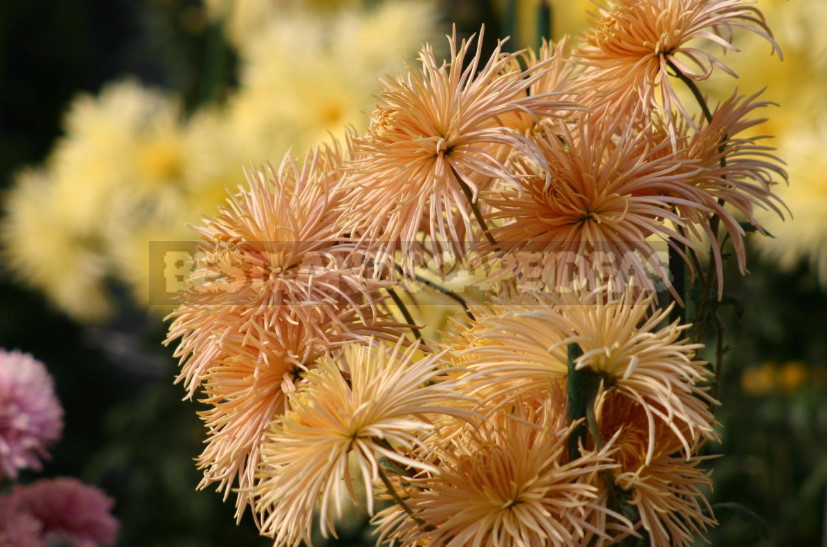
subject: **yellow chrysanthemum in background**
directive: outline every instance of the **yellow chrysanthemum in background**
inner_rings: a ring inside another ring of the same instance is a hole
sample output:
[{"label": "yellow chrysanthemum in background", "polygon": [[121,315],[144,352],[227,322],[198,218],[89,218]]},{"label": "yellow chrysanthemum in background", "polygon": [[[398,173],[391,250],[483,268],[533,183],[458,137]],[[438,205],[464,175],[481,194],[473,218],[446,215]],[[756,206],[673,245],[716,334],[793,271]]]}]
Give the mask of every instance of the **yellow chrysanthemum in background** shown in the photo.
[{"label": "yellow chrysanthemum in background", "polygon": [[106,316],[111,310],[111,303],[106,290],[107,264],[100,248],[88,244],[86,234],[77,232],[74,225],[61,215],[63,206],[55,195],[54,186],[46,173],[39,171],[23,171],[17,174],[14,187],[6,197],[8,216],[4,218],[0,235],[4,246],[3,261],[11,267],[23,283],[42,292],[64,311],[84,320],[96,320]]},{"label": "yellow chrysanthemum in background", "polygon": [[[61,255],[90,256],[87,275],[63,275],[61,281],[32,282],[35,287],[53,286],[46,294],[64,311],[81,320],[99,320],[114,307],[103,278],[128,285],[137,304],[165,311],[169,298],[156,301],[148,289],[158,283],[164,266],[148,262],[153,242],[184,242],[194,237],[184,227],[214,213],[229,191],[244,180],[243,166],[280,159],[289,148],[299,155],[334,134],[342,135],[347,124],[363,125],[362,113],[372,106],[371,94],[380,89],[376,74],[401,66],[402,58],[413,53],[435,28],[435,10],[430,2],[384,2],[369,9],[350,3],[323,19],[295,7],[284,12],[285,2],[230,2],[252,28],[236,44],[240,49],[240,89],[230,93],[225,105],[203,106],[186,119],[177,99],[164,92],[146,87],[131,79],[106,85],[97,96],[83,95],[73,101],[64,121],[64,136],[59,140],[44,167],[49,207],[31,208],[20,214],[10,211],[11,224],[24,217],[31,219],[7,231],[30,241],[44,236],[39,224],[61,225]],[[9,262],[20,277],[37,279],[52,268],[48,255],[10,241],[11,253],[26,257]],[[222,2],[210,7],[220,11],[230,5]],[[22,201],[11,199],[11,207]]]},{"label": "yellow chrysanthemum in background", "polygon": [[[182,175],[184,164],[183,134],[181,123],[182,112],[177,100],[170,95],[144,86],[132,79],[107,85],[97,97],[82,95],[73,102],[64,121],[65,136],[58,142],[48,162],[54,181],[56,195],[65,208],[63,217],[77,227],[77,231],[96,237],[131,214],[131,207],[146,206],[162,207],[182,193]],[[117,203],[125,217],[110,215],[113,202]]]},{"label": "yellow chrysanthemum in background", "polygon": [[241,65],[239,90],[230,98],[227,114],[232,134],[243,142],[246,161],[261,162],[281,156],[286,150],[302,151],[332,136],[342,138],[348,125],[360,127],[365,125],[364,113],[374,105],[373,94],[380,89],[376,76],[401,68],[403,59],[413,54],[425,39],[430,38],[436,26],[436,16],[430,2],[382,2],[369,10],[344,9],[332,12],[328,18],[311,11],[288,11],[287,17],[272,17],[259,23],[254,39],[244,41],[240,47]]}]

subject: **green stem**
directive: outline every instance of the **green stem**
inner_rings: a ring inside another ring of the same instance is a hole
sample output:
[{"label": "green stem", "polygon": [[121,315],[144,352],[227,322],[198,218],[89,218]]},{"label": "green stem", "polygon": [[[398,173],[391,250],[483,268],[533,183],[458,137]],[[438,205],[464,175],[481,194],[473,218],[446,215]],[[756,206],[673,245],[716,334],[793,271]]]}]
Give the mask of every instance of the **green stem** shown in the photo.
[{"label": "green stem", "polygon": [[[415,274],[415,279],[425,285],[449,297],[461,305],[466,315],[471,319],[475,318],[471,312],[467,303],[458,293],[449,289],[418,274]],[[404,274],[402,267],[398,264],[395,264],[395,269],[400,273]]]},{"label": "green stem", "polygon": [[459,174],[453,166],[450,166],[452,172],[468,202],[477,221],[484,233],[489,243],[493,246],[497,245],[496,241],[491,234],[482,214],[478,206],[478,202],[475,200],[471,191],[467,184],[463,181]]},{"label": "green stem", "polygon": [[[568,417],[570,425],[586,417],[588,399],[586,381],[586,372],[591,369],[577,370],[576,365],[576,359],[582,355],[582,350],[577,343],[570,343],[567,348],[568,358],[567,390],[568,394]],[[574,460],[580,457],[579,445],[585,433],[584,424],[581,424],[571,431],[569,438],[569,460]]]},{"label": "green stem", "polygon": [[550,0],[541,0],[537,9],[537,46],[538,48],[542,46],[543,40],[545,38],[550,42],[552,41],[553,21],[553,14]]},{"label": "green stem", "polygon": [[685,244],[673,239],[670,243],[668,249],[668,256],[669,268],[672,286],[675,291],[682,302],[682,304],[676,301],[670,313],[670,323],[677,321],[682,324],[685,322],[686,290],[686,276],[684,260],[680,253],[685,252]]},{"label": "green stem", "polygon": [[[720,380],[723,355],[723,338],[724,328],[717,311],[717,303],[714,299],[714,290],[718,282],[715,270],[715,262],[713,257],[715,250],[712,246],[717,246],[718,254],[722,252],[723,245],[718,239],[720,218],[714,214],[710,220],[710,258],[706,276],[703,280],[703,293],[698,303],[693,337],[693,341],[700,342],[710,320],[714,320],[716,327],[716,347],[715,380],[716,384],[713,388],[713,392],[717,392],[718,386]],[[695,98],[703,113],[707,123],[711,123],[713,116],[707,103],[696,83],[681,72],[671,61],[667,59],[667,64],[674,74],[678,78],[686,85]],[[729,137],[724,133],[718,148],[720,155],[719,164],[722,169],[727,166],[726,153],[726,144]],[[726,203],[720,198],[718,203],[722,208]]]},{"label": "green stem", "polygon": [[410,328],[417,340],[422,340],[422,335],[420,329],[417,327],[414,319],[407,307],[393,288],[386,288],[386,290],[400,310],[405,320],[410,326]]},{"label": "green stem", "polygon": [[695,82],[695,81],[683,74],[672,61],[667,59],[667,66],[674,71],[674,76],[680,79],[689,89],[700,106],[707,122],[708,123],[712,121],[712,114],[701,91]]}]

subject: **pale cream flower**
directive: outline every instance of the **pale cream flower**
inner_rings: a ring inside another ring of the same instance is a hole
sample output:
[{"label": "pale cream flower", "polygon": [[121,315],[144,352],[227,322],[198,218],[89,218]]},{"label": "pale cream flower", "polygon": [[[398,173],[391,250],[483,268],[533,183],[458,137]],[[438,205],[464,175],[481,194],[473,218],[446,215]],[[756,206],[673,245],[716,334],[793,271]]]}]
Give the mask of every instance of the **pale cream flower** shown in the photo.
[{"label": "pale cream flower", "polygon": [[[438,367],[439,353],[415,361],[416,344],[403,351],[401,338],[395,347],[348,344],[338,359],[324,358],[304,376],[297,390],[288,396],[289,410],[270,431],[261,449],[260,482],[255,486],[256,509],[261,515],[261,533],[274,537],[276,545],[298,545],[301,540],[311,542],[314,508],[319,507],[318,523],[323,535],[334,534],[333,512],[342,513],[342,496],[346,490],[357,504],[354,482],[360,480],[364,486],[366,509],[370,515],[373,511],[373,483],[378,480],[380,468],[396,466],[413,472],[423,470],[437,472],[435,467],[412,457],[414,449],[424,447],[423,441],[433,430],[432,417],[464,413],[452,405],[452,400],[459,398],[454,382],[445,381],[444,371]],[[352,476],[348,460],[355,460],[360,478]]]},{"label": "pale cream flower", "polygon": [[[682,335],[689,326],[676,323],[661,326],[668,318],[669,310],[651,311],[652,297],[637,295],[633,288],[627,288],[617,296],[604,287],[590,292],[580,289],[559,289],[556,294],[530,293],[518,301],[503,302],[486,309],[474,309],[475,319],[457,338],[466,345],[456,348],[462,363],[472,374],[469,384],[492,403],[519,398],[523,394],[554,390],[568,374],[570,344],[577,344],[582,354],[575,359],[574,366],[579,370],[587,368],[600,375],[605,385],[643,406],[653,436],[656,422],[665,424],[681,442],[686,454],[690,453],[697,437],[716,438],[709,406],[716,403],[700,385],[711,375],[704,363],[695,359],[694,354],[702,345],[689,343]],[[649,437],[647,450],[648,458],[654,457],[656,446],[654,437]]]}]

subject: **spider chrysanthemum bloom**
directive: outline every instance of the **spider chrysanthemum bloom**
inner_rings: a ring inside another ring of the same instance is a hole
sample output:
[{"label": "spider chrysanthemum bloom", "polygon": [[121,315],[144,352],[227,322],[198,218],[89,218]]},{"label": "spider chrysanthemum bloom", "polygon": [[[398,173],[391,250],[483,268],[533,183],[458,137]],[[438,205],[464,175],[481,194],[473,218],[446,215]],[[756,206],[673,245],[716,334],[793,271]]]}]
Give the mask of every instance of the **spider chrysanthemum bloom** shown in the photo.
[{"label": "spider chrysanthemum bloom", "polygon": [[505,250],[502,260],[494,259],[490,266],[499,277],[513,273],[521,284],[542,287],[547,283],[554,287],[585,279],[593,289],[609,282],[621,288],[633,277],[640,289],[654,292],[653,274],[669,286],[669,274],[654,245],[660,239],[663,248],[678,241],[691,246],[692,242],[673,228],[685,223],[673,210],[679,204],[686,209],[701,208],[688,181],[693,171],[693,163],[670,152],[667,143],[653,143],[636,123],[585,115],[579,122],[570,126],[559,126],[557,133],[546,127],[535,139],[548,167],[546,172],[537,172],[533,166],[518,163],[516,171],[523,175],[516,183],[485,194],[484,199],[496,209],[491,216],[502,222],[491,230],[496,243],[479,245],[482,261]]},{"label": "spider chrysanthemum bloom", "polygon": [[41,469],[43,459],[48,457],[47,448],[60,438],[63,427],[63,410],[55,394],[54,383],[45,366],[30,355],[14,351],[10,352],[0,349],[0,478],[16,480],[20,469]]},{"label": "spider chrysanthemum bloom", "polygon": [[687,120],[691,118],[670,81],[670,74],[676,69],[689,79],[697,81],[707,79],[715,66],[735,76],[726,65],[701,45],[704,41],[725,51],[737,50],[732,43],[734,29],[741,28],[766,38],[780,57],[781,53],[761,12],[749,2],[741,0],[613,0],[600,10],[600,18],[593,27],[580,51],[583,63],[594,68],[594,78],[605,86],[611,104],[629,107],[638,102],[647,110],[663,109],[671,128],[675,109]]},{"label": "spider chrysanthemum bloom", "polygon": [[512,179],[504,158],[515,149],[540,161],[531,144],[514,125],[525,125],[524,117],[552,116],[573,104],[547,95],[528,95],[527,91],[542,75],[550,63],[541,62],[524,71],[517,68],[518,54],[503,53],[500,41],[488,61],[482,59],[482,40],[477,38],[476,49],[472,49],[473,38],[459,43],[455,33],[450,39],[450,60],[439,65],[430,46],[425,46],[420,55],[421,69],[408,68],[407,73],[386,81],[367,134],[355,141],[349,181],[349,208],[346,214],[346,224],[351,233],[359,233],[376,244],[378,260],[393,259],[397,249],[402,252],[403,267],[410,274],[418,261],[417,242],[420,230],[430,239],[438,265],[443,251],[454,257],[464,257],[467,238],[472,237],[476,228],[469,199],[476,201],[480,190],[493,178]]},{"label": "spider chrysanthemum bloom", "polygon": [[[411,456],[434,427],[429,416],[467,413],[452,405],[452,400],[459,398],[453,382],[443,380],[443,372],[437,365],[439,353],[414,361],[417,345],[403,351],[401,340],[395,347],[350,344],[345,346],[340,359],[324,358],[303,379],[297,390],[289,396],[289,410],[272,429],[262,447],[261,479],[255,490],[255,508],[260,514],[262,533],[275,537],[276,545],[296,545],[311,538],[314,510],[319,509],[319,525],[323,534],[334,533],[333,510],[342,515],[342,496],[347,491],[356,502],[354,482],[361,481],[365,488],[367,513],[373,513],[373,482],[379,479],[380,466],[395,466],[403,469],[437,471],[432,465],[421,462]],[[348,461],[355,461],[360,478],[353,477]]]},{"label": "spider chrysanthemum bloom", "polygon": [[199,229],[203,240],[189,289],[180,294],[182,304],[173,314],[167,343],[180,339],[175,355],[182,360],[179,378],[192,398],[202,383],[206,385],[206,401],[214,407],[203,414],[212,437],[199,463],[206,468],[203,486],[217,480],[226,495],[238,479],[240,511],[254,480],[258,445],[269,424],[284,408],[284,390],[291,390],[297,374],[331,347],[367,334],[386,337],[391,328],[378,308],[380,282],[363,278],[361,258],[336,227],[340,158],[338,149],[321,149],[308,154],[302,165],[287,157],[278,171],[270,169],[248,173],[250,186],[234,195],[220,214]]},{"label": "spider chrysanthemum bloom", "polygon": [[605,454],[593,453],[573,461],[568,460],[566,445],[569,431],[565,424],[565,418],[550,405],[537,407],[518,404],[489,418],[470,421],[461,431],[431,448],[434,462],[439,468],[438,473],[424,472],[412,480],[406,503],[420,521],[413,520],[397,505],[384,510],[375,519],[383,539],[393,539],[394,543],[405,546],[422,544],[451,546],[484,545],[509,546],[586,544],[593,537],[607,537],[606,532],[591,525],[596,513],[610,511],[601,503],[595,477],[612,466]]},{"label": "spider chrysanthemum bloom", "polygon": [[[675,436],[673,429],[662,422],[651,422],[643,405],[610,389],[600,393],[595,404],[595,414],[602,439],[612,439],[613,450],[611,457],[618,465],[610,471],[615,485],[619,488],[605,493],[609,505],[621,503],[629,504],[638,510],[639,521],[634,524],[648,531],[652,546],[689,545],[716,522],[702,489],[711,485],[709,473],[698,466],[707,458],[696,455],[705,440],[698,437],[689,454],[681,453],[683,441]],[[612,495],[623,499],[610,499]]]},{"label": "spider chrysanthemum bloom", "polygon": [[[522,393],[547,391],[568,374],[569,347],[575,343],[583,353],[573,363],[577,369],[589,368],[603,378],[604,383],[628,398],[641,404],[650,423],[661,422],[671,428],[688,455],[697,437],[714,438],[713,419],[708,406],[716,403],[699,384],[708,379],[709,373],[703,362],[694,359],[694,352],[702,346],[690,343],[681,336],[688,326],[675,322],[662,327],[668,316],[668,310],[651,312],[651,299],[629,288],[616,297],[605,287],[590,292],[580,289],[549,295],[538,292],[519,301],[502,303],[488,310],[481,309],[467,331],[460,336],[468,346],[462,351],[463,365],[473,373],[468,381],[481,393],[493,392],[490,399],[517,398]],[[650,437],[647,452],[651,458],[655,449],[655,439]]]},{"label": "spider chrysanthemum bloom", "polygon": [[[750,116],[754,111],[772,103],[756,100],[759,94],[747,97],[734,95],[712,110],[710,122],[702,118],[693,130],[687,122],[677,122],[675,129],[679,144],[678,155],[691,161],[701,169],[693,169],[694,175],[686,181],[696,189],[697,200],[705,206],[706,210],[678,205],[677,209],[686,220],[686,227],[697,236],[716,241],[712,246],[718,281],[718,298],[723,295],[723,268],[720,248],[724,235],[711,232],[715,216],[732,244],[742,274],[746,269],[745,231],[740,221],[745,220],[760,231],[764,231],[755,215],[756,210],[766,211],[783,219],[785,206],[773,190],[779,179],[786,181],[787,175],[781,160],[773,154],[774,148],[762,143],[769,136],[749,135],[751,129],[767,120]],[[655,125],[654,141],[670,138],[666,127]]]},{"label": "spider chrysanthemum bloom", "polygon": [[680,442],[686,455],[690,455],[698,438],[717,438],[710,406],[718,404],[701,385],[709,380],[711,373],[705,362],[695,359],[695,352],[703,345],[690,343],[682,334],[690,326],[668,321],[671,308],[652,312],[652,297],[635,296],[634,291],[628,288],[617,297],[601,289],[585,294],[575,291],[562,293],[557,308],[567,321],[573,335],[570,343],[576,344],[583,353],[573,361],[577,370],[587,367],[602,377],[606,386],[640,405],[650,425],[646,457],[652,459],[656,450],[655,423],[663,424]]}]

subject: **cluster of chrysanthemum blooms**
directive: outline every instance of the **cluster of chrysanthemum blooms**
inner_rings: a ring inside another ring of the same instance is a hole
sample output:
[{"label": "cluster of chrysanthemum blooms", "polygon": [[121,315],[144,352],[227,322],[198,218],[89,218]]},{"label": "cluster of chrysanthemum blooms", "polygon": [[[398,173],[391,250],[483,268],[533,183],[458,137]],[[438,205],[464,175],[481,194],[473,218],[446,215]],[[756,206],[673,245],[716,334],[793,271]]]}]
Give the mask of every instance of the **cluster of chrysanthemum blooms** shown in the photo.
[{"label": "cluster of chrysanthemum blooms", "polygon": [[[731,29],[741,27],[773,40],[758,10],[738,0],[618,0],[607,6],[581,44],[547,44],[538,52],[504,53],[499,45],[486,60],[479,41],[450,38],[450,59],[440,64],[426,45],[419,66],[385,82],[367,133],[249,174],[249,184],[231,198],[226,208],[200,228],[203,254],[169,331],[183,365],[180,377],[191,397],[201,392],[209,439],[199,459],[204,485],[216,484],[226,495],[235,494],[239,518],[249,506],[261,530],[281,546],[311,541],[315,530],[336,534],[336,520],[352,502],[373,516],[379,540],[405,545],[602,545],[646,534],[654,545],[686,545],[716,521],[702,491],[710,482],[699,451],[715,434],[707,366],[693,356],[700,347],[655,297],[656,284],[664,283],[678,303],[681,297],[654,245],[670,245],[705,286],[722,291],[721,246],[728,239],[744,269],[744,221],[754,223],[754,206],[780,211],[771,187],[785,172],[760,139],[744,136],[762,102],[736,95],[711,109],[682,100],[676,84],[692,90],[721,62],[691,40],[731,49]],[[460,269],[474,270],[485,286],[484,299],[458,307],[450,329],[433,339],[422,336],[401,298],[414,287]],[[697,267],[704,247],[712,266],[705,276]]]}]

